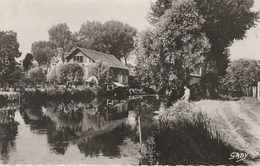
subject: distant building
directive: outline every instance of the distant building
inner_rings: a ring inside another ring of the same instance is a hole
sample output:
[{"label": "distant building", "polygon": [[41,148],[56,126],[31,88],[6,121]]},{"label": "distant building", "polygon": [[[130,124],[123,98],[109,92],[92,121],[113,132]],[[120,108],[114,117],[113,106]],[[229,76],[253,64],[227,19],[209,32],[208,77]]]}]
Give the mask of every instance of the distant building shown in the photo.
[{"label": "distant building", "polygon": [[86,81],[92,76],[90,75],[89,74],[89,66],[99,60],[106,62],[109,66],[112,71],[114,76],[114,80],[113,80],[116,86],[120,86],[120,85],[124,86],[128,86],[129,70],[129,69],[124,63],[119,60],[113,55],[108,54],[92,50],[88,49],[80,48],[78,47],[72,51],[66,58],[66,61],[69,62],[77,62],[84,67],[84,77]]}]

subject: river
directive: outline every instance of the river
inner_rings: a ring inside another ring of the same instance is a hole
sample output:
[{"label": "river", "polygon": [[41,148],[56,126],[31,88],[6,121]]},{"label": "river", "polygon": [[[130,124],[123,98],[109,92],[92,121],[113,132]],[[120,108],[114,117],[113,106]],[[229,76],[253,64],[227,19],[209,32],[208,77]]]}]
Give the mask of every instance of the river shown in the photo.
[{"label": "river", "polygon": [[116,164],[131,164],[135,165],[140,164],[140,140],[138,126],[138,116],[141,120],[141,138],[144,143],[151,135],[157,123],[154,112],[159,109],[160,103],[156,96],[126,96],[126,97],[90,99],[89,101],[75,101],[71,100],[65,101],[33,101],[25,103],[9,103],[0,109],[0,164],[17,165],[26,165],[69,164],[77,165],[80,164],[86,165],[93,164],[103,165]]}]

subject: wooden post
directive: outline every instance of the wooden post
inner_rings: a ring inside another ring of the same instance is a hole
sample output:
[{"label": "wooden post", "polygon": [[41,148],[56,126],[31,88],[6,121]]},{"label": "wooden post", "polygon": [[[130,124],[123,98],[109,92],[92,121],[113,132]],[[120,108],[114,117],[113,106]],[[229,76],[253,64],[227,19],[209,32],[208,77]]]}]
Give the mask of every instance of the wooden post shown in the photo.
[{"label": "wooden post", "polygon": [[138,126],[139,130],[139,138],[141,147],[140,148],[140,152],[142,155],[142,141],[141,130],[141,126],[140,117],[138,117],[138,122],[139,126],[138,124],[139,128]]},{"label": "wooden post", "polygon": [[260,102],[260,81],[258,82],[257,93],[257,98]]},{"label": "wooden post", "polygon": [[142,144],[141,130],[141,128],[140,117],[138,117],[139,131],[139,135],[140,143]]},{"label": "wooden post", "polygon": [[253,98],[256,98],[256,93],[257,95],[256,90],[256,86],[253,86]]}]

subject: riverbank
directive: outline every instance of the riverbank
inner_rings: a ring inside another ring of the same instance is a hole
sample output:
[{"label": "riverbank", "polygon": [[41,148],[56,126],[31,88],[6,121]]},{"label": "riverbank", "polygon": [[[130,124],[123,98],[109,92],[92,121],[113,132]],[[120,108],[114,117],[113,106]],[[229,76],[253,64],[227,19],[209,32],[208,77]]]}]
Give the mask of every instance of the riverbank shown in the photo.
[{"label": "riverbank", "polygon": [[[148,157],[149,161],[159,161],[159,164],[195,164],[195,162],[198,164],[221,164],[228,163],[232,157],[234,164],[260,165],[260,111],[260,102],[254,98],[248,97],[243,97],[236,101],[210,100],[202,100],[200,101],[187,103],[180,101],[169,108],[159,112],[159,120],[161,124],[158,126],[154,136],[150,143],[148,155],[155,154],[159,154],[159,156]],[[213,156],[212,160],[208,160],[209,155]],[[172,162],[167,159],[169,158],[175,158]],[[180,153],[186,150],[190,153]],[[190,157],[186,155],[193,153]],[[169,154],[174,154],[173,156],[169,157]],[[222,157],[215,162],[218,157]],[[214,140],[218,142],[215,145],[214,141]],[[220,150],[227,149],[223,152]],[[161,148],[161,152],[157,150]],[[161,147],[165,144],[164,148]],[[210,143],[214,143],[211,146]],[[173,148],[167,148],[171,146]]]},{"label": "riverbank", "polygon": [[253,98],[249,97],[243,97],[237,101],[223,101],[205,100],[197,102],[192,103],[192,107],[194,107],[196,111],[201,111],[206,114],[210,119],[210,123],[212,127],[217,129],[221,134],[225,136],[225,141],[237,148],[241,151],[247,153],[248,155],[244,162],[250,165],[259,165],[260,163],[260,112],[259,113],[260,107],[260,102]]},{"label": "riverbank", "polygon": [[78,99],[83,100],[101,96],[104,95],[104,91],[99,87],[97,86],[91,87],[81,86],[74,88],[69,88],[62,86],[50,86],[50,87],[43,89],[21,89],[20,93],[21,95],[21,100],[27,101],[30,100],[63,100],[72,99],[76,100]]},{"label": "riverbank", "polygon": [[143,157],[142,163],[151,165],[158,164],[163,165],[167,164],[174,165],[187,165],[191,164],[206,165],[210,164],[217,165],[244,164],[243,161],[236,163],[236,160],[229,160],[230,154],[233,152],[240,152],[238,148],[232,145],[225,141],[225,137],[217,130],[211,125],[211,121],[208,117],[206,113],[199,111],[194,110],[194,103],[190,103],[183,101],[178,101],[172,106],[160,112],[159,123],[155,130],[153,135],[147,144]]}]

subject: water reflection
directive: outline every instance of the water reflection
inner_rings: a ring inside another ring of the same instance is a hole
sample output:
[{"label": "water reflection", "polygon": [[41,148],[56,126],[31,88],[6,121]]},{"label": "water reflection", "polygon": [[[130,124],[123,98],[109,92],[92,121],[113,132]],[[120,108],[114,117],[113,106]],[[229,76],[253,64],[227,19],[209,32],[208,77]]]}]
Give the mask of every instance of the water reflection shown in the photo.
[{"label": "water reflection", "polygon": [[15,114],[15,112],[17,108],[17,103],[8,103],[6,106],[1,108],[0,111],[0,147],[1,153],[0,151],[1,157],[2,162],[3,160],[3,164],[7,164],[10,156],[9,157],[9,153],[15,148],[15,141],[18,129],[18,123],[14,120]]},{"label": "water reflection", "polygon": [[[138,123],[137,122],[138,117],[141,117],[142,137],[144,141],[151,135],[152,131],[156,124],[156,122],[153,116],[153,112],[159,108],[159,101],[154,97],[139,97],[126,97],[94,99],[90,102],[78,101],[62,101],[40,102],[42,103],[33,102],[23,103],[20,107],[20,113],[25,124],[29,126],[32,133],[39,134],[47,136],[47,142],[50,152],[59,155],[65,155],[69,148],[69,146],[75,146],[79,150],[72,153],[77,154],[82,154],[86,157],[91,157],[104,156],[110,158],[119,158],[126,155],[123,152],[124,146],[134,145],[139,143],[139,136],[137,128]],[[8,149],[16,146],[14,142],[17,132],[17,124],[14,119],[14,111],[1,111],[0,114],[9,114],[1,117],[1,124],[0,129],[1,133],[8,132],[5,135],[9,134],[7,139],[0,138],[1,149],[5,148],[1,153],[1,160],[8,162],[8,157],[4,157],[9,155]],[[7,127],[3,127],[3,125],[7,125]],[[134,147],[125,147],[126,148],[133,148]],[[133,146],[136,148],[139,146]],[[138,150],[133,151],[138,152]]]}]

